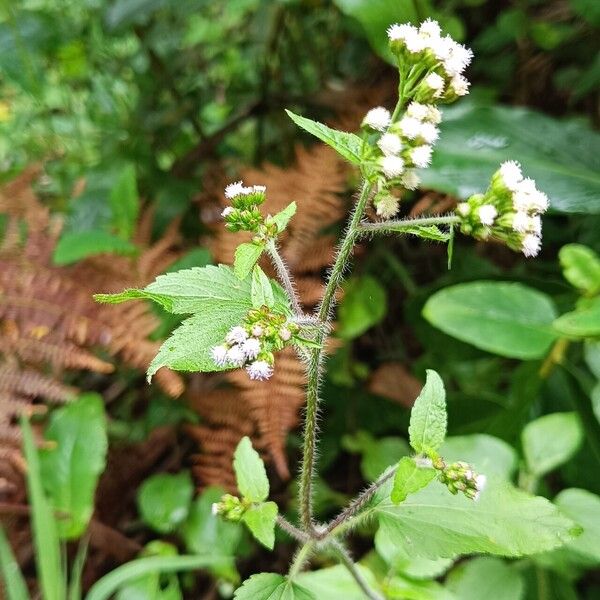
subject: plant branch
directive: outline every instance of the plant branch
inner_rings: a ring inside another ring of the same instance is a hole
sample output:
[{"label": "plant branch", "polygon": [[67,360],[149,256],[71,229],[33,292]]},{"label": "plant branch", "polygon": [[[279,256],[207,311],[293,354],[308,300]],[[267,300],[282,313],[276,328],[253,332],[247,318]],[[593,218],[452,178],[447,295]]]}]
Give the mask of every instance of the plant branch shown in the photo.
[{"label": "plant branch", "polygon": [[297,575],[302,570],[304,566],[314,549],[315,541],[310,541],[300,547],[300,548],[296,554],[290,567],[288,574],[290,579]]},{"label": "plant branch", "polygon": [[305,544],[311,540],[310,536],[296,527],[281,515],[278,515],[276,521],[277,525],[291,537],[297,541],[301,543]]},{"label": "plant branch", "polygon": [[[319,395],[323,355],[323,349],[327,336],[325,328],[317,334],[316,341],[319,347],[311,350],[307,370],[307,392],[304,434],[304,441],[300,481],[299,498],[301,521],[305,530],[313,536],[318,535],[313,523],[312,510],[312,484],[314,475]],[[371,191],[371,185],[365,182],[362,191],[354,209],[350,222],[340,246],[328,279],[322,300],[317,311],[317,317],[319,321],[329,323],[330,314],[336,292],[340,285],[358,235],[358,228]]]},{"label": "plant branch", "polygon": [[283,258],[277,248],[275,240],[270,239],[267,243],[266,247],[270,257],[276,269],[279,279],[287,293],[291,301],[294,312],[298,318],[302,318],[304,316],[294,282],[290,272]]},{"label": "plant branch", "polygon": [[364,234],[369,233],[391,233],[400,232],[404,229],[409,229],[414,227],[430,225],[449,225],[458,223],[461,219],[455,215],[448,215],[444,216],[428,217],[424,218],[395,220],[376,222],[362,222],[359,226],[359,231]]}]

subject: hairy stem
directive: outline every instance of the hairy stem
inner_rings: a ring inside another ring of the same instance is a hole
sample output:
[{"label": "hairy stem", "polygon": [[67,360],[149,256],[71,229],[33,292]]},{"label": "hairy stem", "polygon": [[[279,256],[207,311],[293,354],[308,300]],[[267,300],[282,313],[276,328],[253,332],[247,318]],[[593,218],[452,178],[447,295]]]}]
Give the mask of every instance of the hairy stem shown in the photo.
[{"label": "hairy stem", "polygon": [[337,540],[333,539],[329,544],[329,546],[340,561],[350,573],[367,598],[371,600],[384,600],[382,596],[370,587],[345,547]]},{"label": "hairy stem", "polygon": [[274,240],[270,239],[267,244],[267,250],[276,269],[279,279],[287,293],[292,303],[293,312],[299,317],[303,317],[303,313],[294,283],[291,274],[278,250]]},{"label": "hairy stem", "polygon": [[309,535],[299,529],[291,523],[281,515],[278,515],[276,521],[277,525],[291,537],[297,541],[305,544],[311,539]]},{"label": "hairy stem", "polygon": [[[323,348],[327,335],[324,328],[315,338],[320,347],[311,350],[307,370],[307,385],[303,451],[299,495],[301,521],[304,529],[313,536],[317,535],[313,522],[312,507],[312,484],[314,475],[319,395],[319,389],[323,356]],[[365,182],[351,218],[350,222],[340,245],[335,261],[330,273],[321,303],[317,311],[319,321],[329,323],[331,310],[336,292],[340,285],[358,235],[358,228],[371,191],[371,185]]]},{"label": "hairy stem", "polygon": [[300,547],[300,548],[296,554],[290,567],[288,574],[290,579],[293,579],[297,574],[301,572],[304,566],[314,549],[315,542],[310,541]]},{"label": "hairy stem", "polygon": [[395,220],[376,222],[369,222],[361,223],[359,227],[359,231],[364,234],[369,233],[390,233],[401,232],[402,230],[418,226],[433,225],[451,225],[460,222],[460,217],[453,215],[441,216],[412,219]]}]

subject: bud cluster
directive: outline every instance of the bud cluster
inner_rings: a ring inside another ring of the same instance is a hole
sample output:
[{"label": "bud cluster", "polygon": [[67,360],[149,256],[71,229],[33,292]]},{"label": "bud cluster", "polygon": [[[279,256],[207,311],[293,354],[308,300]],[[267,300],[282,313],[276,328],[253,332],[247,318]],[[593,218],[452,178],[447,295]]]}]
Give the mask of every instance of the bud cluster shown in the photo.
[{"label": "bud cluster", "polygon": [[440,482],[447,486],[448,490],[455,495],[461,492],[468,498],[477,501],[480,495],[486,484],[486,479],[485,475],[478,475],[469,464],[461,461],[447,465],[441,457],[439,457],[433,461],[433,467],[439,471],[438,478]]},{"label": "bud cluster", "polygon": [[259,309],[254,309],[249,311],[242,325],[233,327],[227,335],[223,344],[213,347],[211,351],[213,360],[218,367],[245,368],[250,378],[254,380],[267,380],[272,376],[274,364],[274,352],[282,349],[292,341],[294,337],[299,331],[298,325],[287,321],[284,315],[271,312],[268,307],[264,306]]},{"label": "bud cluster", "polygon": [[409,24],[394,24],[387,29],[391,52],[395,55],[406,82],[404,95],[420,102],[451,102],[468,93],[469,83],[463,75],[464,70],[471,62],[473,55],[471,50],[456,42],[449,36],[442,36],[439,24],[435,20],[427,19],[418,28]]},{"label": "bud cluster", "polygon": [[248,502],[230,494],[226,494],[221,497],[221,501],[212,505],[212,514],[221,516],[226,520],[234,522],[239,522],[250,505]]},{"label": "bud cluster", "polygon": [[523,177],[520,165],[514,161],[506,161],[492,177],[491,184],[485,194],[475,194],[466,201],[458,204],[456,211],[461,220],[461,231],[478,239],[485,240],[492,238],[500,240],[512,249],[521,252],[528,257],[536,256],[541,248],[542,226],[540,215],[548,209],[548,197],[536,188],[535,180]]}]

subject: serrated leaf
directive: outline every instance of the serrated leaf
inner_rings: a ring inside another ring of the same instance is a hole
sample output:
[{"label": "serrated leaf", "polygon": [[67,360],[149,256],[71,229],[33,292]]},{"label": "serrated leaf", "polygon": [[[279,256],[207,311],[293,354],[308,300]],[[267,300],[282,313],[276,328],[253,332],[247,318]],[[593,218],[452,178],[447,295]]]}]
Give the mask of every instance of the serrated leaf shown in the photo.
[{"label": "serrated leaf", "polygon": [[436,477],[436,471],[432,468],[425,468],[418,466],[412,457],[403,457],[399,462],[394,479],[391,495],[392,503],[397,504],[403,502],[409,494],[413,493],[421,489],[430,483]]},{"label": "serrated leaf", "polygon": [[427,377],[425,385],[415,402],[411,411],[409,430],[410,443],[415,452],[425,454],[436,451],[444,441],[447,425],[447,416],[444,384],[438,374],[432,370],[427,370]]},{"label": "serrated leaf", "polygon": [[560,264],[563,270],[563,275],[571,284],[582,292],[591,296],[600,292],[600,257],[589,247],[579,244],[569,244],[560,248],[559,255]]},{"label": "serrated leaf", "polygon": [[402,504],[394,505],[390,498],[392,482],[387,482],[377,493],[367,514],[373,514],[379,517],[380,527],[387,528],[387,534],[409,549],[412,554],[433,559],[479,552],[507,556],[519,556],[541,552],[555,548],[571,540],[580,532],[580,528],[572,521],[564,516],[545,498],[531,496],[508,483],[490,478],[477,501],[469,500],[461,494],[453,495],[441,483],[436,482],[409,496]]},{"label": "serrated leaf", "polygon": [[244,498],[252,502],[262,502],[267,499],[269,492],[269,483],[264,464],[258,453],[253,447],[249,438],[245,436],[240,441],[234,454],[234,460],[233,464],[236,477],[237,487]]},{"label": "serrated leaf", "polygon": [[259,259],[264,249],[264,244],[242,243],[236,248],[234,258],[234,273],[238,278],[243,280],[248,276]]},{"label": "serrated leaf", "polygon": [[523,430],[521,436],[523,449],[529,471],[539,477],[553,470],[566,462],[577,452],[583,440],[583,431],[579,417],[575,412],[548,414],[528,423]]},{"label": "serrated leaf", "polygon": [[258,265],[254,267],[252,272],[251,295],[251,300],[253,308],[261,308],[264,304],[271,309],[274,305],[274,298],[273,289],[269,279]]},{"label": "serrated leaf", "polygon": [[547,295],[518,283],[512,283],[488,281],[479,281],[447,287],[431,296],[423,308],[423,314],[430,323],[449,335],[487,351],[511,358],[534,359],[544,356],[557,336],[552,327],[552,323],[556,316],[556,311],[553,302]]},{"label": "serrated leaf", "polygon": [[189,511],[194,489],[189,473],[183,472],[178,474],[172,474],[162,473],[154,475],[145,480],[138,490],[137,502],[140,515],[145,523],[160,533],[169,533],[175,530],[177,526],[185,520]]},{"label": "serrated leaf", "polygon": [[276,502],[266,502],[253,505],[245,511],[242,519],[255,538],[268,549],[272,550],[274,546],[275,536],[275,525],[278,513],[278,508]]},{"label": "serrated leaf", "polygon": [[118,176],[115,184],[112,188],[109,195],[109,203],[111,207],[113,217],[112,222],[119,236],[125,239],[130,239],[134,231],[137,221],[139,209],[138,193],[135,168],[132,164],[128,164],[121,171]]},{"label": "serrated leaf", "polygon": [[273,573],[259,573],[250,577],[235,591],[234,600],[317,600],[316,596],[303,587],[291,581],[287,578],[281,575]]},{"label": "serrated leaf", "polygon": [[588,338],[600,336],[600,296],[584,303],[576,310],[564,314],[554,321],[553,325],[554,329],[565,336],[577,338]]},{"label": "serrated leaf", "polygon": [[74,263],[87,257],[107,253],[121,255],[130,255],[135,254],[138,250],[136,246],[130,242],[119,237],[102,230],[90,230],[86,231],[68,232],[62,235],[53,252],[53,262],[57,265],[65,265]]},{"label": "serrated leaf", "polygon": [[[446,242],[451,238],[450,233],[442,231],[435,225],[426,225],[406,227],[399,225],[397,231],[407,234],[415,235],[424,239],[427,239],[435,241]],[[390,230],[394,230],[394,228],[390,226]]]},{"label": "serrated leaf", "polygon": [[272,217],[273,220],[277,226],[278,233],[282,232],[286,229],[289,222],[296,212],[297,206],[295,202],[291,202],[290,204],[281,211]]},{"label": "serrated leaf", "polygon": [[355,134],[336,130],[316,121],[297,115],[287,109],[286,112],[289,117],[300,127],[313,135],[334,149],[345,159],[354,164],[360,164],[362,160],[362,150],[363,142],[361,138]]},{"label": "serrated leaf", "polygon": [[57,520],[57,528],[59,536],[64,539],[73,539],[82,535],[86,528],[94,508],[94,496],[98,480],[105,467],[107,447],[106,419],[103,400],[97,393],[82,394],[76,401],[54,411],[51,415],[49,424],[45,432],[45,439],[54,442],[54,447],[40,451],[40,466],[44,487],[54,510],[63,513],[65,517]]}]

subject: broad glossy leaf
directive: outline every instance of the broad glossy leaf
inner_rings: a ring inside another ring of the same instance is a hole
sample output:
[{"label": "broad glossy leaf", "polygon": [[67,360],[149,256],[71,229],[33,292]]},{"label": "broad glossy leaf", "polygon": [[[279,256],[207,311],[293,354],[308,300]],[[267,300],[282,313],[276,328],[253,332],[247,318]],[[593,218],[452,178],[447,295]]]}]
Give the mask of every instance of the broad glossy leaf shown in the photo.
[{"label": "broad glossy leaf", "polygon": [[272,551],[275,539],[275,524],[278,513],[278,508],[276,502],[264,502],[250,507],[243,515],[243,521],[256,539],[266,547]]},{"label": "broad glossy leaf", "polygon": [[286,112],[289,117],[300,127],[313,135],[334,149],[345,159],[354,164],[360,164],[362,157],[362,148],[363,142],[361,138],[355,134],[336,130],[316,121],[297,115],[287,109]]},{"label": "broad glossy leaf", "polygon": [[139,489],[137,500],[139,511],[142,518],[146,523],[159,533],[168,533],[174,531],[176,527],[184,521],[188,514],[194,490],[190,475],[186,471],[176,474],[170,474],[164,473],[156,474],[146,479]]},{"label": "broad glossy leaf", "polygon": [[415,452],[422,454],[428,454],[437,450],[442,444],[446,435],[447,417],[444,385],[438,374],[432,370],[427,370],[427,377],[425,385],[415,402],[411,411],[409,430],[410,443]]},{"label": "broad glossy leaf", "polygon": [[273,573],[259,573],[250,577],[235,591],[234,600],[317,600],[316,596],[305,588],[281,575]]},{"label": "broad glossy leaf", "polygon": [[583,429],[577,413],[568,413],[554,413],[543,416],[527,424],[522,433],[522,444],[524,453],[529,471],[537,476],[541,476],[553,470],[569,460],[577,451],[583,440]]},{"label": "broad glossy leaf", "polygon": [[428,467],[419,467],[412,457],[403,457],[399,462],[394,479],[393,487],[391,493],[392,503],[397,504],[403,502],[407,497],[410,494],[418,491],[430,483],[436,477],[436,473],[435,469]]},{"label": "broad glossy leaf", "polygon": [[553,327],[560,333],[568,337],[583,338],[600,336],[600,296],[581,304],[577,310],[564,314],[554,321]]},{"label": "broad glossy leaf", "polygon": [[57,526],[60,537],[67,539],[77,538],[84,532],[94,509],[94,496],[99,476],[105,468],[107,447],[106,419],[103,400],[98,394],[88,393],[81,396],[75,401],[54,411],[51,415],[49,424],[45,432],[46,439],[55,443],[54,447],[40,451],[40,464],[44,487],[54,509],[69,516],[57,520]]},{"label": "broad glossy leaf", "polygon": [[338,327],[336,332],[339,337],[349,340],[357,337],[377,323],[384,317],[387,310],[387,304],[386,291],[376,279],[370,276],[364,276],[351,278],[344,287],[344,297],[339,309]]},{"label": "broad glossy leaf", "polygon": [[237,277],[242,280],[248,276],[264,250],[264,244],[242,243],[236,248],[234,258],[234,272]]},{"label": "broad glossy leaf", "polygon": [[87,257],[107,253],[121,255],[130,255],[135,254],[138,250],[134,244],[117,236],[101,230],[87,230],[89,231],[67,232],[62,235],[53,252],[53,262],[58,265],[65,265],[74,263]]},{"label": "broad glossy leaf", "polygon": [[448,576],[447,587],[461,600],[520,600],[524,597],[525,589],[525,582],[519,570],[502,559],[491,557],[478,557],[461,564]]},{"label": "broad glossy leaf", "polygon": [[264,464],[258,453],[253,447],[249,438],[245,436],[240,441],[234,454],[234,460],[233,464],[238,488],[243,497],[252,502],[262,502],[267,499],[269,492],[269,483]]},{"label": "broad glossy leaf", "polygon": [[582,292],[591,296],[600,292],[600,257],[589,247],[579,244],[569,244],[562,247],[559,253],[559,258],[563,271],[563,275],[571,284]]},{"label": "broad glossy leaf", "polygon": [[380,527],[387,529],[390,536],[396,539],[412,554],[433,559],[445,557],[452,558],[459,555],[478,552],[510,556],[519,556],[553,549],[571,540],[581,530],[574,522],[564,516],[546,498],[530,496],[507,483],[490,478],[477,502],[468,499],[462,495],[453,495],[438,481],[409,496],[402,504],[394,505],[390,498],[391,482],[383,486],[375,496],[369,511],[379,518]]},{"label": "broad glossy leaf", "polygon": [[548,194],[552,210],[570,213],[600,214],[600,135],[580,121],[557,120],[531,110],[513,107],[483,106],[466,101],[444,110],[440,137],[435,149],[431,166],[420,173],[425,186],[464,198],[487,189],[492,175],[503,161],[511,159],[520,161],[526,176],[534,178],[539,188]]},{"label": "broad glossy leaf", "polygon": [[543,357],[557,336],[551,327],[556,315],[556,310],[550,298],[542,293],[518,283],[480,281],[456,285],[441,290],[430,297],[423,309],[423,314],[430,323],[450,335],[484,350],[503,356],[524,359],[533,359]]}]

